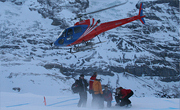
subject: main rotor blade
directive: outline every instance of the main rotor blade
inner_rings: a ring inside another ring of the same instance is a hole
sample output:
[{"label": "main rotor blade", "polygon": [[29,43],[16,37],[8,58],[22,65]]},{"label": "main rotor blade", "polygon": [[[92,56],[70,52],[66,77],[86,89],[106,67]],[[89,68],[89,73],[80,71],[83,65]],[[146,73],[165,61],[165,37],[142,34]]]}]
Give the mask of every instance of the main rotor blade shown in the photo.
[{"label": "main rotor blade", "polygon": [[127,3],[129,1],[127,0],[126,1],[126,2],[115,5],[107,8],[101,9],[96,11],[83,14],[81,15],[85,15],[92,14],[106,10],[117,7],[121,5],[123,5]]},{"label": "main rotor blade", "polygon": [[80,18],[86,15],[91,14],[97,13],[102,11],[106,10],[120,6],[125,4],[129,1],[127,0],[126,1],[126,2],[115,5],[107,8],[102,9],[95,11],[83,14],[78,14],[77,17],[73,18],[75,19]]}]

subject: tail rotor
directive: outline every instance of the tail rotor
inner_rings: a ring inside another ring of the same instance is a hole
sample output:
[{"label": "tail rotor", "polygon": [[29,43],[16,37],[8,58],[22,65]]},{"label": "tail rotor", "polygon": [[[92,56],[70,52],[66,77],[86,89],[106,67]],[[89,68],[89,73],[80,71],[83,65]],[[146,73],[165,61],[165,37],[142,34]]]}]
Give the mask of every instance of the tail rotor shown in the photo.
[{"label": "tail rotor", "polygon": [[139,20],[144,24],[145,24],[145,20],[144,19],[145,15],[143,15],[143,3],[141,3],[140,6],[139,13],[140,19]]}]

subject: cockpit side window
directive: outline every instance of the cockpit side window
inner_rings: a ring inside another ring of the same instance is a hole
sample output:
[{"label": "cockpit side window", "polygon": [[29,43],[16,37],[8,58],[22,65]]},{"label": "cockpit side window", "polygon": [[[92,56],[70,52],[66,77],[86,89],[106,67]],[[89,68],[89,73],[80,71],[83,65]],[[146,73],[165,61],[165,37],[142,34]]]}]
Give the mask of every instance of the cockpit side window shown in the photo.
[{"label": "cockpit side window", "polygon": [[68,34],[68,36],[73,34],[73,30],[72,29],[68,29],[67,36]]},{"label": "cockpit side window", "polygon": [[67,32],[67,36],[66,40],[72,40],[73,38],[73,29],[71,27],[70,30],[69,28]]},{"label": "cockpit side window", "polygon": [[80,27],[75,27],[74,30],[75,35],[77,33],[78,33],[82,32],[82,28]]}]

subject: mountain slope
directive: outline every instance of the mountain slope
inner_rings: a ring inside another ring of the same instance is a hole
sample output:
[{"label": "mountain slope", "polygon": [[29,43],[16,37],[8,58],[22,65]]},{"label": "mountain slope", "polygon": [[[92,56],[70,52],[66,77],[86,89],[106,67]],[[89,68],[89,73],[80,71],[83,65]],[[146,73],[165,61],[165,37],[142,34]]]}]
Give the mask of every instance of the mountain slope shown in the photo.
[{"label": "mountain slope", "polygon": [[[68,53],[66,49],[58,48],[51,48],[50,43],[55,41],[61,31],[67,27],[72,26],[78,20],[72,21],[71,18],[75,17],[77,13],[89,12],[116,4],[122,2],[117,0],[106,1],[102,0],[72,0],[68,1],[64,0],[56,0],[51,2],[44,0],[0,0],[0,7],[1,5],[0,15],[1,43],[0,48],[1,58],[0,56],[1,66],[1,79],[8,84],[8,86],[2,85],[2,91],[12,91],[12,88],[19,87],[26,92],[35,92],[34,89],[38,89],[37,94],[42,93],[41,88],[45,91],[47,87],[51,87],[57,90],[56,94],[65,90],[70,90],[70,86],[73,82],[73,78],[78,78],[78,74],[84,74],[88,77],[95,71],[104,78],[103,84],[107,84],[109,78],[114,82],[109,83],[114,87],[123,85],[128,88],[133,88],[134,91],[136,87],[142,88],[147,84],[144,82],[138,83],[135,88],[131,87],[136,81],[136,77],[142,78],[144,80],[148,80],[150,84],[155,86],[155,89],[148,93],[149,95],[170,87],[177,90],[179,81],[179,30],[179,10],[177,5],[173,5],[178,1],[169,1],[163,2],[163,0],[144,1],[144,12],[146,25],[142,25],[139,21],[135,21],[104,33],[99,36],[101,40],[106,42],[98,44],[96,48],[72,54]],[[91,15],[86,16],[85,18],[90,18],[101,19],[101,22],[105,22],[130,17],[138,14],[138,0],[133,0],[122,6]],[[124,74],[131,74],[135,78],[135,82],[130,82],[132,81],[121,76]],[[150,88],[146,86],[146,89],[139,93],[137,93],[139,97]],[[26,84],[35,88],[32,90],[25,87]],[[98,42],[98,38],[94,38],[91,42]],[[117,76],[122,77],[122,80],[118,81]],[[175,91],[169,95],[176,94]],[[63,87],[58,87],[60,83]],[[119,85],[115,84],[119,81]],[[157,78],[152,76],[159,76]]]}]

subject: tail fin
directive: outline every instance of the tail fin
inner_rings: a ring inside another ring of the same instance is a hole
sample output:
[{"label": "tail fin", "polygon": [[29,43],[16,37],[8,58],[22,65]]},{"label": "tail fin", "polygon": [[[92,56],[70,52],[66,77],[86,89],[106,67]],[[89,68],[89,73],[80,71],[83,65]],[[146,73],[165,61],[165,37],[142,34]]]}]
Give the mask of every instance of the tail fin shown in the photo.
[{"label": "tail fin", "polygon": [[[143,3],[140,4],[140,9],[139,9],[139,16],[142,17],[142,18],[139,19],[142,23],[145,24],[145,21],[143,17],[145,17],[145,16],[143,16]],[[143,16],[143,17],[142,17]]]}]

